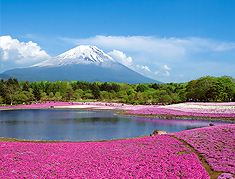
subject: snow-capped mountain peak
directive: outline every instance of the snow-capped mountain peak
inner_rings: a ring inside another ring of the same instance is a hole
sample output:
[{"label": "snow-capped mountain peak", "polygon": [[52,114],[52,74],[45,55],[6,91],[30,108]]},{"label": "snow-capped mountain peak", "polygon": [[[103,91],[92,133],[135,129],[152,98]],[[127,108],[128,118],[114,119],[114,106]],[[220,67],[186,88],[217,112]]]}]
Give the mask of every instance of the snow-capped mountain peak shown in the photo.
[{"label": "snow-capped mountain peak", "polygon": [[93,63],[97,65],[105,66],[109,66],[111,63],[116,62],[114,59],[95,46],[83,45],[79,45],[81,46],[76,47],[61,54],[55,57],[32,66],[30,67],[34,67],[53,66],[58,66],[76,64],[89,64]]}]

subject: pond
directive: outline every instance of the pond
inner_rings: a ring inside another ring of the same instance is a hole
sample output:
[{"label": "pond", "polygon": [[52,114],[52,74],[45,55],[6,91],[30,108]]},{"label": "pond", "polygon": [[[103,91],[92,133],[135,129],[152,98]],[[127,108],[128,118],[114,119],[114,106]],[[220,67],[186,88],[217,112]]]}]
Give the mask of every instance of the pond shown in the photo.
[{"label": "pond", "polygon": [[[158,119],[138,117],[129,117],[112,115],[118,111],[107,111],[85,110],[38,109],[24,109],[22,110],[6,110],[0,111],[0,137],[33,140],[49,140],[72,141],[81,141],[104,140],[135,137],[146,135],[150,135],[155,129],[163,130],[169,133],[208,126],[211,121],[191,120],[176,120]],[[216,125],[228,124],[228,122],[212,122]]]}]

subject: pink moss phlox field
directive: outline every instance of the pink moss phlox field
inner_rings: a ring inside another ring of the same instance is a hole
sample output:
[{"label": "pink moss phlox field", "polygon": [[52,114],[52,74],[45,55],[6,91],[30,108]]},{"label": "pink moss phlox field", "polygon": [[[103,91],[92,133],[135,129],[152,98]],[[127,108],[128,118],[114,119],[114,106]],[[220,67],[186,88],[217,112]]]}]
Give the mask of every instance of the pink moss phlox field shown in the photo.
[{"label": "pink moss phlox field", "polygon": [[147,108],[136,110],[128,111],[125,113],[136,114],[157,114],[170,115],[174,115],[191,116],[201,116],[218,117],[235,117],[235,114],[220,114],[208,113],[204,113],[188,112],[182,111],[169,109],[165,108],[155,107],[156,108],[150,107],[148,108]]},{"label": "pink moss phlox field", "polygon": [[224,173],[220,175],[217,179],[235,179],[232,175],[233,174],[228,173]]},{"label": "pink moss phlox field", "polygon": [[200,153],[204,156],[206,160],[209,164],[215,171],[219,171],[228,172],[235,174],[235,124],[226,124],[228,125],[223,125],[210,127],[206,127],[197,129],[195,129],[188,131],[184,131],[176,133],[175,134],[176,137],[181,139],[185,141],[193,147]]},{"label": "pink moss phlox field", "polygon": [[0,178],[71,178],[162,178],[176,179],[179,178],[209,178],[209,175],[202,166],[197,156],[177,140],[166,135],[158,136],[124,140],[100,142],[63,143],[48,143],[0,142],[0,151],[1,155],[0,166]]}]

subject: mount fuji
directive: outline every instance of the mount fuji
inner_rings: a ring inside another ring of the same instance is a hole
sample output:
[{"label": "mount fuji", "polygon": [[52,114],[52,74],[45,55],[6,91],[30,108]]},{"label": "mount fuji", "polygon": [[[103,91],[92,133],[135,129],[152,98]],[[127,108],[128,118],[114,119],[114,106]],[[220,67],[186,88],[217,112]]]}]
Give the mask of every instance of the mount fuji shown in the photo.
[{"label": "mount fuji", "polygon": [[140,74],[119,63],[111,57],[95,46],[81,45],[63,53],[55,57],[36,64],[31,66],[27,68],[18,68],[6,71],[0,74],[0,78],[6,79],[11,77],[16,78],[20,81],[28,81],[32,82],[37,81],[55,81],[59,80],[61,81],[65,80],[70,81],[86,81],[93,82],[97,81],[102,82],[114,82],[135,84],[136,83],[161,83],[161,82],[151,79]]}]

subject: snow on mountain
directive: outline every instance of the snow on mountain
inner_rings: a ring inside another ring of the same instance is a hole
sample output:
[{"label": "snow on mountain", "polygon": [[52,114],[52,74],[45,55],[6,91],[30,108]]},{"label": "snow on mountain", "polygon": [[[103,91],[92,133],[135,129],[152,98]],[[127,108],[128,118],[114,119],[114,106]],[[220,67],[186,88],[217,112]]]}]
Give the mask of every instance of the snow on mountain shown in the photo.
[{"label": "snow on mountain", "polygon": [[63,53],[62,54],[48,60],[36,64],[31,66],[32,67],[36,67],[55,66],[59,66],[75,64],[89,64],[93,63],[97,65],[100,65],[104,67],[108,67],[111,64],[116,62],[113,58],[105,53],[101,50],[95,46],[83,45],[81,45]]}]

